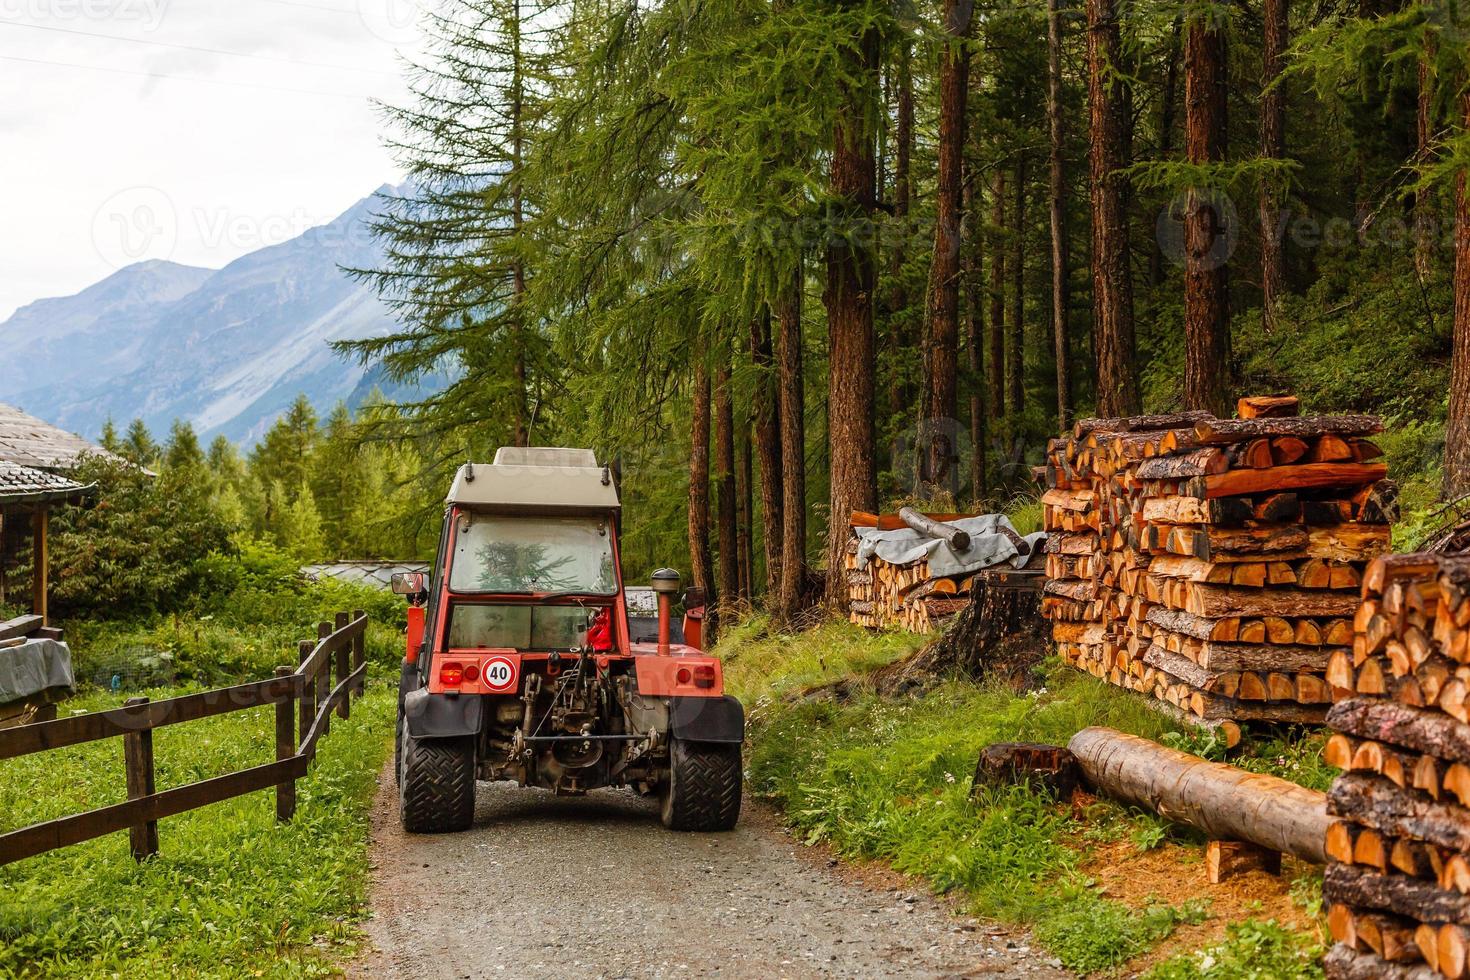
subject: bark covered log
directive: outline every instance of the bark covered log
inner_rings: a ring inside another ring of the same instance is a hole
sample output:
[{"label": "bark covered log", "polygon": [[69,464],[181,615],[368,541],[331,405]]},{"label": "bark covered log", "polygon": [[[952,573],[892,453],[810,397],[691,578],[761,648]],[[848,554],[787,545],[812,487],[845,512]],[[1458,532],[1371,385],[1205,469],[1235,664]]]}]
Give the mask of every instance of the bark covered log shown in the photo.
[{"label": "bark covered log", "polygon": [[1202,444],[1225,444],[1263,437],[1292,436],[1309,439],[1328,434],[1356,437],[1370,436],[1384,431],[1382,419],[1376,416],[1364,415],[1259,417],[1252,419],[1210,419],[1199,421],[1195,428],[1196,436]]},{"label": "bark covered log", "polygon": [[1444,714],[1378,698],[1350,698],[1333,706],[1326,723],[1336,731],[1390,743],[1448,760],[1470,763],[1470,725],[1456,720]]},{"label": "bark covered log", "polygon": [[1231,766],[1209,762],[1138,737],[1102,727],[1090,727],[1078,732],[1067,745],[1078,760],[1085,780],[1101,794],[1150,809],[1171,820],[1197,828],[1216,839],[1245,841],[1317,863],[1325,863],[1325,835],[1329,824],[1324,795],[1274,777],[1246,772]]},{"label": "bark covered log", "polygon": [[1439,974],[1424,964],[1396,964],[1387,962],[1373,953],[1357,952],[1342,943],[1336,943],[1322,961],[1327,980],[1442,980]]},{"label": "bark covered log", "polygon": [[907,526],[929,537],[947,541],[954,550],[962,552],[968,550],[971,542],[969,534],[962,529],[933,519],[911,508],[905,507],[900,509],[899,516]]},{"label": "bark covered log", "polygon": [[1382,875],[1353,866],[1332,863],[1325,871],[1323,897],[1328,902],[1387,911],[1420,921],[1470,924],[1470,895],[1443,889],[1434,884],[1403,875]]},{"label": "bark covered log", "polygon": [[1436,802],[1405,791],[1391,781],[1380,776],[1349,772],[1339,777],[1334,783],[1328,795],[1328,811],[1331,815],[1349,818],[1359,824],[1396,837],[1407,837],[1428,842],[1459,851],[1470,851],[1470,810],[1451,802]]}]

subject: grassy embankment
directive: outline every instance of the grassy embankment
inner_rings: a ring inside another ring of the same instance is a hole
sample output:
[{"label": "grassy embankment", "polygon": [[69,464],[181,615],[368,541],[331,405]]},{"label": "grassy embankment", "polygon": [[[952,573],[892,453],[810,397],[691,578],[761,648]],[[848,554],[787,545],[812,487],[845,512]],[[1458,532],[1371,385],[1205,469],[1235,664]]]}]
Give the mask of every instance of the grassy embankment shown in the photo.
[{"label": "grassy embankment", "polygon": [[[1205,886],[1201,840],[1148,816],[1102,801],[1074,807],[1019,787],[971,794],[971,775],[980,747],[1001,740],[1063,744],[1082,726],[1106,725],[1213,754],[1219,749],[1184,733],[1137,698],[1054,664],[1044,686],[1028,694],[948,680],[916,696],[881,698],[863,685],[862,675],[923,645],[923,638],[901,633],[871,635],[845,624],[829,624],[799,636],[765,635],[760,619],[731,630],[721,643],[728,683],[747,705],[752,726],[748,763],[751,790],[779,806],[793,830],[810,843],[824,842],[846,858],[880,860],[949,894],[973,914],[1030,926],[1038,942],[1069,967],[1083,973],[1153,969],[1155,978],[1314,977],[1322,938],[1316,920],[1321,875],[1303,865],[1290,866],[1285,881],[1252,874],[1233,888]],[[1333,774],[1320,760],[1320,738],[1259,745],[1239,763],[1323,788]],[[843,696],[803,693],[845,679]]]},{"label": "grassy embankment", "polygon": [[[399,605],[370,592],[333,585],[306,585],[274,569],[256,569],[220,599],[193,614],[127,622],[66,622],[82,691],[63,710],[100,710],[137,695],[160,698],[268,675],[276,664],[295,662],[295,640],[315,634],[313,624],[338,609],[368,608],[374,619],[368,638],[372,666],[367,695],[354,705],[350,722],[336,721],[308,778],[298,785],[298,815],[288,826],[275,824],[273,793],[257,793],[161,821],[159,857],[139,866],[129,857],[127,834],[116,834],[0,868],[0,976],[304,976],[328,974],[355,946],[366,895],[368,812],[378,773],[390,748],[394,694],[385,668],[397,657]],[[0,767],[0,832],[125,799],[120,742],[112,740],[5,761]],[[274,757],[273,709],[266,707],[160,730],[154,735],[158,787],[164,789],[269,761]]]}]

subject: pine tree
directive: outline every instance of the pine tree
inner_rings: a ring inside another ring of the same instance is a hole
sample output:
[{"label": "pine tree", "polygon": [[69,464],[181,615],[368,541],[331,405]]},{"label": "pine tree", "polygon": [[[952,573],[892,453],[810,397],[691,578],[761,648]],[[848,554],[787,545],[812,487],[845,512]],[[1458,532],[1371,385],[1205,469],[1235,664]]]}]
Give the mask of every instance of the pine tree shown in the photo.
[{"label": "pine tree", "polygon": [[140,419],[134,419],[129,426],[119,449],[121,455],[136,465],[147,468],[156,465],[161,450],[154,440],[146,424]]},{"label": "pine tree", "polygon": [[206,464],[206,459],[196,434],[191,424],[182,420],[176,420],[171,427],[169,439],[163,451],[163,463],[168,469],[179,470],[202,471]]}]

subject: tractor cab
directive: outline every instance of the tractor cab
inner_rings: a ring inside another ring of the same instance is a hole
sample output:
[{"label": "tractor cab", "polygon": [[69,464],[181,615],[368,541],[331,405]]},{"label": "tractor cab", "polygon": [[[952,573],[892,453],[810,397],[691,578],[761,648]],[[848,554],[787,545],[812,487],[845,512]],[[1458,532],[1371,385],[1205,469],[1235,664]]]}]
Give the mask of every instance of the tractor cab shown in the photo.
[{"label": "tractor cab", "polygon": [[[430,573],[397,576],[393,587],[410,600],[407,648],[400,684],[399,780],[405,826],[412,830],[461,829],[473,816],[473,779],[509,779],[567,794],[623,784],[663,798],[665,824],[686,829],[722,829],[739,814],[739,746],[743,736],[743,710],[724,694],[720,661],[673,637],[672,601],[679,588],[678,573],[661,569],[652,584],[655,630],[630,618],[618,548],[620,501],[610,472],[587,449],[502,449],[491,464],[462,465],[450,490],[437,558]],[[712,771],[728,770],[717,792],[721,805],[697,802]],[[697,637],[698,600],[686,613],[679,640]],[[442,786],[451,772],[460,781],[446,791]],[[691,764],[701,771],[680,776]]]}]

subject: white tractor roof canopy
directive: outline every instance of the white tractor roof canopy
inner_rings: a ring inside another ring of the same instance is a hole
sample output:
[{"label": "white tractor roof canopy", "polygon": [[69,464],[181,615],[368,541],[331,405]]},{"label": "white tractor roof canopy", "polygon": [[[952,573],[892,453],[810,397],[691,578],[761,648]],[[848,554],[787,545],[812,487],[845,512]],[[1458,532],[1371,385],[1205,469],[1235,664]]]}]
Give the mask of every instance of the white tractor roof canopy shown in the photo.
[{"label": "white tractor roof canopy", "polygon": [[502,447],[497,452],[493,464],[464,464],[456,474],[447,501],[453,505],[506,513],[603,512],[620,509],[619,498],[608,468],[598,466],[594,452],[586,449],[539,447]]}]

